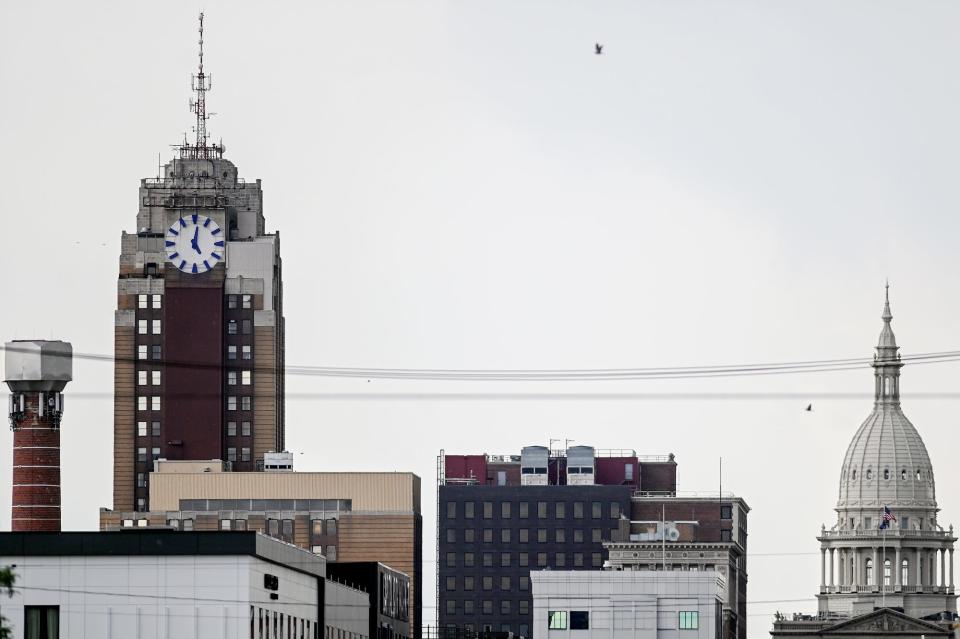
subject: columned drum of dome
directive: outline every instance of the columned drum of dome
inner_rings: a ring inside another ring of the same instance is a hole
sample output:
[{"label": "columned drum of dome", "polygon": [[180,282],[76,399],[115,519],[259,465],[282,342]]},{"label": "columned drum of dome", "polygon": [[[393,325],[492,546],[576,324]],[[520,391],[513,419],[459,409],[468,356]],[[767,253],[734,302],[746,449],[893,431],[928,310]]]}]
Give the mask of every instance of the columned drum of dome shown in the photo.
[{"label": "columned drum of dome", "polygon": [[819,596],[819,612],[847,616],[869,612],[878,607],[902,608],[908,616],[921,617],[955,610],[953,555],[955,538],[952,525],[945,530],[938,521],[933,470],[927,450],[917,430],[902,412],[900,402],[900,371],[903,366],[891,324],[892,317],[888,291],[882,314],[883,325],[873,361],[875,398],[873,410],[855,433],[846,451],[840,476],[836,523],[829,529],[823,526],[818,540],[821,544],[821,583]]}]

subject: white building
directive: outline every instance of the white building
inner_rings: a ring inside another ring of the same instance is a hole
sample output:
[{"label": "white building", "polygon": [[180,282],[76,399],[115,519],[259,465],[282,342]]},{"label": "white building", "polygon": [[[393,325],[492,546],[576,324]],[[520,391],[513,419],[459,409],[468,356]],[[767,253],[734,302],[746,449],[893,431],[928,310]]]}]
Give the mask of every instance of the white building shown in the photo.
[{"label": "white building", "polygon": [[531,571],[533,606],[533,622],[531,633],[533,639],[586,639],[594,637],[609,639],[717,639],[721,632],[722,603],[726,595],[726,583],[717,572],[673,571],[645,571]]},{"label": "white building", "polygon": [[369,594],[327,581],[325,558],[254,532],[186,532],[156,530],[135,530],[111,532],[38,533],[0,533],[0,566],[13,565],[16,578],[13,598],[1,597],[0,611],[13,627],[13,639],[170,639],[229,638],[367,639]]}]

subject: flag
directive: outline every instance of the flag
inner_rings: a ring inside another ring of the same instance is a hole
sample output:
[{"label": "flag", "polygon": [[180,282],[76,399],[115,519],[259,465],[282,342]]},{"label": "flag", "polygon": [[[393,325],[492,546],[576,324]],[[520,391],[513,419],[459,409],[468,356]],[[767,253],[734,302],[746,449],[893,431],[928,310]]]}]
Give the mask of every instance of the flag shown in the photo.
[{"label": "flag", "polygon": [[879,529],[885,529],[889,528],[891,521],[897,521],[896,517],[892,513],[888,506],[884,506],[883,514],[880,521]]}]

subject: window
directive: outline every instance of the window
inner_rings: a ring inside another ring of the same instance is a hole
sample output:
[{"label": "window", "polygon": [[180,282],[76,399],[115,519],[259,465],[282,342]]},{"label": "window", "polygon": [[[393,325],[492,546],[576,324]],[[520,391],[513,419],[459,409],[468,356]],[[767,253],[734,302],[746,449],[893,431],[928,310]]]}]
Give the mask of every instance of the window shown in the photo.
[{"label": "window", "polygon": [[732,519],[732,505],[721,505],[720,510],[720,518],[726,520]]},{"label": "window", "polygon": [[284,541],[292,542],[293,534],[293,525],[294,523],[292,519],[282,519],[281,536]]},{"label": "window", "polygon": [[241,397],[241,410],[248,411],[252,410],[252,398],[249,396]]},{"label": "window", "polygon": [[621,513],[620,504],[617,502],[610,502],[610,519],[619,519]]},{"label": "window", "polygon": [[251,422],[247,421],[243,421],[241,424],[241,436],[251,436]]},{"label": "window", "polygon": [[147,421],[137,421],[137,436],[147,436]]},{"label": "window", "polygon": [[592,566],[597,568],[601,567],[603,562],[602,557],[602,552],[593,552],[592,555]]},{"label": "window", "polygon": [[237,396],[227,396],[227,411],[237,411]]},{"label": "window", "polygon": [[161,396],[153,396],[151,399],[151,410],[155,411],[159,411],[161,408]]},{"label": "window", "polygon": [[145,396],[139,396],[137,399],[138,403],[137,408],[140,411],[146,411],[148,406],[148,398]]},{"label": "window", "polygon": [[337,557],[337,547],[334,545],[327,545],[326,548],[325,557],[330,561],[336,561]]},{"label": "window", "polygon": [[248,345],[244,345],[242,348],[242,360],[252,360],[252,346]]},{"label": "window", "polygon": [[483,576],[482,579],[482,589],[485,591],[491,591],[493,588],[493,578],[490,576]]},{"label": "window", "polygon": [[571,611],[569,618],[571,630],[589,630],[589,611]]},{"label": "window", "polygon": [[227,447],[227,461],[234,462],[237,460],[236,447]]},{"label": "window", "polygon": [[146,474],[141,472],[137,474],[137,488],[147,488],[146,479]]},{"label": "window", "polygon": [[574,543],[583,543],[584,539],[584,531],[581,529],[575,529],[574,532],[574,540],[573,538]]},{"label": "window", "polygon": [[455,615],[456,611],[456,600],[448,600],[446,603],[446,613],[449,615]]},{"label": "window", "polygon": [[488,615],[493,614],[493,605],[492,600],[483,600],[482,605],[482,610],[483,614]]},{"label": "window", "polygon": [[600,528],[595,528],[591,530],[591,541],[594,543],[602,543],[602,532]]},{"label": "window", "polygon": [[326,531],[326,535],[337,536],[337,519],[333,518],[325,519]]},{"label": "window", "polygon": [[553,630],[567,630],[567,611],[548,611],[548,629]]},{"label": "window", "polygon": [[537,539],[538,543],[546,543],[547,539],[547,530],[542,528],[537,530]]},{"label": "window", "polygon": [[679,611],[679,630],[695,630],[699,629],[699,611]]},{"label": "window", "polygon": [[446,563],[447,567],[456,567],[456,553],[452,552],[448,552],[446,555]]},{"label": "window", "polygon": [[518,554],[519,564],[520,567],[525,567],[529,566],[529,553],[525,552],[521,552]]},{"label": "window", "polygon": [[602,504],[599,502],[592,502],[591,507],[592,519],[598,519],[602,517]]},{"label": "window", "polygon": [[446,543],[456,543],[456,529],[447,529],[446,534]]},{"label": "window", "polygon": [[885,468],[883,472],[883,479],[885,480],[889,480],[890,478],[890,473],[888,468]]},{"label": "window", "polygon": [[240,461],[250,462],[251,458],[251,449],[248,447],[241,447],[241,457]]},{"label": "window", "polygon": [[161,334],[161,320],[155,318],[152,322],[152,334],[157,335]]},{"label": "window", "polygon": [[151,371],[151,384],[154,386],[159,386],[161,383],[161,371]]},{"label": "window", "polygon": [[469,519],[474,519],[474,513],[475,507],[474,502],[465,502],[464,505],[464,518]]},{"label": "window", "polygon": [[493,530],[489,528],[483,530],[483,543],[492,543],[493,537]]},{"label": "window", "polygon": [[220,530],[224,530],[228,531],[232,529],[232,520],[228,519],[220,519]]},{"label": "window", "polygon": [[474,576],[464,576],[464,591],[474,591]]},{"label": "window", "polygon": [[625,481],[630,482],[633,480],[634,468],[632,463],[626,463],[624,466],[624,477]]},{"label": "window", "polygon": [[241,385],[250,385],[252,377],[252,371],[248,370],[242,370],[241,373]]},{"label": "window", "polygon": [[501,529],[501,543],[510,543],[511,533],[511,529]]},{"label": "window", "polygon": [[227,426],[227,436],[237,436],[237,423],[234,421],[228,421]]},{"label": "window", "polygon": [[[473,567],[475,564],[475,558],[474,553],[470,552],[466,552],[468,553],[464,553],[464,567]],[[449,554],[453,553],[447,553],[449,558]]]},{"label": "window", "polygon": [[482,565],[485,567],[493,567],[493,554],[489,552],[484,552],[486,553],[482,553]]},{"label": "window", "polygon": [[464,600],[464,615],[471,615],[475,614],[475,603],[472,599]]},{"label": "window", "polygon": [[578,552],[574,553],[573,557],[574,567],[583,567],[584,563],[584,558],[583,553]]},{"label": "window", "polygon": [[187,531],[192,531],[194,528],[194,519],[183,519],[181,522],[182,530]]},{"label": "window", "polygon": [[180,527],[180,520],[178,519],[168,519],[167,521],[167,525],[173,529],[177,531]]},{"label": "window", "polygon": [[529,530],[525,528],[519,530],[518,539],[519,543],[529,543]]},{"label": "window", "polygon": [[238,332],[238,325],[236,319],[229,319],[227,326],[227,333],[230,335],[236,335]]},{"label": "window", "polygon": [[907,473],[906,469],[902,469],[901,474],[901,480],[906,480],[907,478]]},{"label": "window", "polygon": [[865,517],[864,520],[864,529],[868,530],[872,528],[872,518],[870,517]]},{"label": "window", "polygon": [[242,309],[252,309],[252,295],[244,294],[242,297]]},{"label": "window", "polygon": [[501,567],[510,567],[511,563],[511,553],[507,552],[503,552],[501,555],[501,561],[500,563]]},{"label": "window", "polygon": [[547,567],[547,553],[543,552],[539,552],[541,553],[537,553],[537,567]]},{"label": "window", "polygon": [[138,300],[138,308],[143,309],[148,308],[147,301],[148,303],[148,296],[145,294],[140,294],[137,296]]},{"label": "window", "polygon": [[555,515],[557,519],[561,519],[565,518],[565,502],[557,502],[555,505]]},{"label": "window", "polygon": [[519,608],[518,613],[521,615],[529,615],[529,601],[525,599],[519,602]]},{"label": "window", "polygon": [[60,637],[59,628],[59,606],[24,606],[24,637],[28,637],[31,639],[57,639]]},{"label": "window", "polygon": [[501,502],[501,518],[509,519],[511,516],[511,502]]},{"label": "window", "polygon": [[446,591],[456,591],[456,577],[448,576],[446,579]]},{"label": "window", "polygon": [[242,322],[242,334],[247,335],[251,334],[252,330],[252,322],[248,319],[243,319]]},{"label": "window", "polygon": [[228,304],[228,308],[231,309],[236,309],[237,307],[237,295],[229,295],[227,296]]},{"label": "window", "polygon": [[158,447],[153,447],[151,452],[152,454],[152,459],[155,461],[159,459],[160,455],[160,448]]},{"label": "window", "polygon": [[228,360],[237,360],[237,345],[228,345],[227,350],[227,356]]},{"label": "window", "polygon": [[565,529],[559,528],[555,530],[555,543],[565,543]]},{"label": "window", "polygon": [[518,579],[518,586],[520,591],[529,591],[529,576],[520,576]]},{"label": "window", "polygon": [[152,297],[152,305],[154,309],[160,309],[162,306],[162,296],[159,294],[153,294]]},{"label": "window", "polygon": [[501,600],[500,605],[500,614],[510,614],[511,608],[511,604],[510,600]]},{"label": "window", "polygon": [[154,360],[160,360],[162,357],[162,350],[161,345],[155,344],[151,346],[151,358]]},{"label": "window", "polygon": [[511,591],[511,578],[508,576],[501,576],[500,581],[500,591]]},{"label": "window", "polygon": [[519,504],[519,518],[524,519],[528,518],[529,512],[529,503],[522,500]]},{"label": "window", "polygon": [[[136,510],[142,512],[146,510],[145,499],[143,498],[138,498],[137,501]],[[131,521],[131,526],[132,524],[132,519]],[[138,524],[139,526],[139,521]]]},{"label": "window", "polygon": [[542,501],[537,503],[537,514],[538,518],[543,519],[547,518],[547,503]]},{"label": "window", "polygon": [[139,447],[137,450],[137,462],[147,462],[147,449],[144,447]]},{"label": "window", "polygon": [[886,559],[884,562],[884,585],[890,586],[891,584],[892,567],[890,559]]},{"label": "window", "polygon": [[720,530],[721,534],[721,541],[731,541],[732,539],[732,531],[728,529]]},{"label": "window", "polygon": [[138,360],[146,360],[148,357],[148,345],[138,345],[138,354],[137,356]]},{"label": "window", "polygon": [[464,542],[469,543],[473,543],[475,540],[475,531],[472,529],[465,529],[463,532]]},{"label": "window", "polygon": [[908,583],[909,569],[909,565],[908,560],[904,559],[901,564],[901,582],[905,587]]},{"label": "window", "polygon": [[574,502],[573,507],[573,515],[575,519],[582,519],[584,513],[583,502]]},{"label": "window", "polygon": [[138,385],[147,385],[148,381],[148,371],[138,371]]},{"label": "window", "polygon": [[138,321],[137,325],[138,329],[138,334],[143,335],[148,334],[148,320],[142,319]]},{"label": "window", "polygon": [[492,512],[493,508],[492,506],[492,502],[483,502],[483,519],[492,519]]},{"label": "window", "polygon": [[233,386],[237,384],[237,371],[232,370],[227,372],[227,384]]}]

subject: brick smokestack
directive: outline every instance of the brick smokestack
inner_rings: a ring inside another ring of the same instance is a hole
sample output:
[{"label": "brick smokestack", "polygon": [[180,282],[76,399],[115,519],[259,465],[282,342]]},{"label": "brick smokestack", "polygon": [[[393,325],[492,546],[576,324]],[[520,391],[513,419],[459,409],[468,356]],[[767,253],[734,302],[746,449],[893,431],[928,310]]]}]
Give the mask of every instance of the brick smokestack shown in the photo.
[{"label": "brick smokestack", "polygon": [[42,531],[59,531],[61,527],[60,424],[64,405],[63,390],[72,377],[72,347],[63,341],[9,341],[6,346],[6,382],[10,389],[9,421],[13,432],[13,474],[12,531],[17,532]]}]

